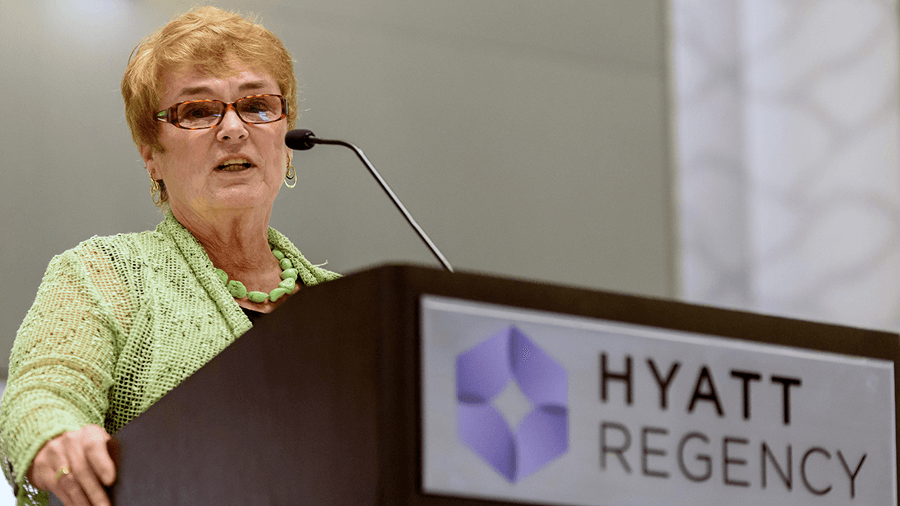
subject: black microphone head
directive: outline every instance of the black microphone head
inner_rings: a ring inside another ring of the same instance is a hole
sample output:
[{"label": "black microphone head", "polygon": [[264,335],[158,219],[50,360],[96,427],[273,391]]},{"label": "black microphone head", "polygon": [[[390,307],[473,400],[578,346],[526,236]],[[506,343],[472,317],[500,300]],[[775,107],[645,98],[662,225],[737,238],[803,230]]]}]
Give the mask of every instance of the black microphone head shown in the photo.
[{"label": "black microphone head", "polygon": [[310,130],[304,129],[296,129],[288,132],[285,137],[285,142],[286,146],[294,150],[307,150],[312,148],[315,144],[314,140],[315,138],[314,134]]}]

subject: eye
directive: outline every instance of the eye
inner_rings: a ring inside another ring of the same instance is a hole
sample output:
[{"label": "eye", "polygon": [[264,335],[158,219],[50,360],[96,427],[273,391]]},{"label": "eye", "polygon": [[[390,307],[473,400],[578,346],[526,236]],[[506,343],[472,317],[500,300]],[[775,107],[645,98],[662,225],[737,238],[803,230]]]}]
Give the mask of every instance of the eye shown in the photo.
[{"label": "eye", "polygon": [[178,112],[179,121],[188,121],[205,119],[218,117],[221,112],[221,105],[216,102],[188,102],[180,105]]},{"label": "eye", "polygon": [[259,97],[245,100],[241,102],[240,107],[241,111],[256,114],[265,113],[271,111],[272,108],[269,102],[263,97]]}]

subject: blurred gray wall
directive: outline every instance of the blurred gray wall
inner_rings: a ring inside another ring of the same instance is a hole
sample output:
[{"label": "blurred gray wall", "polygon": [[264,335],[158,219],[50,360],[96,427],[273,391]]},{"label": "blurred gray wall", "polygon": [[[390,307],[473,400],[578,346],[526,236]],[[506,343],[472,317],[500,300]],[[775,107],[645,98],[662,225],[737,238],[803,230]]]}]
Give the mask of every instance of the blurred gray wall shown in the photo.
[{"label": "blurred gray wall", "polygon": [[[452,1],[270,0],[253,2],[219,1],[219,7],[258,14],[259,21],[281,37],[295,57],[297,78],[303,85],[300,126],[327,138],[340,138],[359,144],[456,269],[668,298],[677,295],[677,254],[668,120],[667,12],[664,0],[456,0]],[[92,236],[151,229],[161,219],[149,196],[149,180],[126,125],[118,86],[130,52],[142,37],[195,2],[132,0],[0,0],[0,91],[4,116],[0,124],[0,162],[3,192],[0,284],[6,293],[0,319],[0,348],[5,358],[51,257]],[[278,196],[272,225],[286,233],[312,261],[344,273],[386,262],[437,263],[349,150],[322,146],[294,157],[300,184]]]}]

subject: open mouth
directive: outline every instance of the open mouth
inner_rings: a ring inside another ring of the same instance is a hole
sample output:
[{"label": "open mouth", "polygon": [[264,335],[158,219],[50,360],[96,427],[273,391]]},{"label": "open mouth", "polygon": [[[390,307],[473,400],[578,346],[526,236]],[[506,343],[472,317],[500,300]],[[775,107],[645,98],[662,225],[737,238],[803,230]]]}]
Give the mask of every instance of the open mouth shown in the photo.
[{"label": "open mouth", "polygon": [[245,160],[238,160],[236,161],[228,161],[216,167],[217,170],[229,172],[243,171],[252,167],[251,163]]}]

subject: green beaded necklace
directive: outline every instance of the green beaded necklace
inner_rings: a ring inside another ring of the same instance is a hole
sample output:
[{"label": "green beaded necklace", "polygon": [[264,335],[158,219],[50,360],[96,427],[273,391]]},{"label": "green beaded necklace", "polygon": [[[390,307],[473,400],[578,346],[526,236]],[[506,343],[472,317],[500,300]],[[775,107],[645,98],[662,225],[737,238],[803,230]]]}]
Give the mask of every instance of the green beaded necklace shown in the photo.
[{"label": "green beaded necklace", "polygon": [[278,261],[282,272],[280,276],[282,279],[277,288],[268,293],[255,291],[248,292],[244,284],[236,280],[228,280],[228,275],[222,269],[216,269],[217,274],[231,295],[237,299],[248,298],[251,302],[258,303],[262,303],[268,300],[274,302],[283,296],[287,294],[293,293],[299,272],[293,266],[291,260],[285,257],[284,253],[276,248],[272,248],[272,252]]}]

